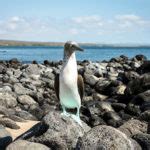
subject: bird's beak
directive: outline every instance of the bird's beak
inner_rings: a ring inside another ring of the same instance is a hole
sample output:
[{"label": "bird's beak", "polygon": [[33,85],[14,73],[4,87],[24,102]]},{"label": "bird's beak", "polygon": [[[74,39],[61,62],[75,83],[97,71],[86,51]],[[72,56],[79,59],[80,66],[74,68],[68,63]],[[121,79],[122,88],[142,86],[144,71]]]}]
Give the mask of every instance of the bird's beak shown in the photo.
[{"label": "bird's beak", "polygon": [[79,47],[80,46],[75,46],[75,49],[79,51],[83,51],[85,50]]}]

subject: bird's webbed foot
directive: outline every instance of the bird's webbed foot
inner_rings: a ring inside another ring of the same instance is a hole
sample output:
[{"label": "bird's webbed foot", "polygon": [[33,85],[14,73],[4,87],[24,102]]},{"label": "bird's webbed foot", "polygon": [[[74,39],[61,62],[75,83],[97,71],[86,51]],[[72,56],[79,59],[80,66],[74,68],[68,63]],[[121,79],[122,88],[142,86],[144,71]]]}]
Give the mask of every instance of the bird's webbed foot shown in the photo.
[{"label": "bird's webbed foot", "polygon": [[75,120],[81,127],[82,125],[81,120],[79,116],[77,115],[71,114],[71,118]]},{"label": "bird's webbed foot", "polygon": [[61,116],[64,116],[69,117],[71,115],[65,111],[64,113],[64,110],[61,114]]},{"label": "bird's webbed foot", "polygon": [[63,112],[62,111],[61,116],[65,116],[68,117],[72,114],[69,114],[66,110],[64,106],[62,106]]}]

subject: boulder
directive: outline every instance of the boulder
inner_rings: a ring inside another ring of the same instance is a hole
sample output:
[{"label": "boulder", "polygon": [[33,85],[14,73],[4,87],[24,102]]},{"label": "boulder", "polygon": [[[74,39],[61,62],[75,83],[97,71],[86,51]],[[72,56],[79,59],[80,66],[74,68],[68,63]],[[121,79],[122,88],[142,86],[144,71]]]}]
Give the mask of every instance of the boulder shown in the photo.
[{"label": "boulder", "polygon": [[147,133],[150,134],[150,120],[148,123],[148,128]]},{"label": "boulder", "polygon": [[14,97],[14,93],[4,92],[1,93],[0,91],[0,105],[5,107],[10,108],[15,107],[17,105],[17,101],[15,95]]},{"label": "boulder", "polygon": [[122,103],[112,103],[111,105],[117,113],[118,112],[121,110],[124,110],[126,108],[126,104]]},{"label": "boulder", "polygon": [[16,110],[15,115],[20,117],[26,120],[37,120],[37,118],[30,113],[26,111],[22,110],[18,111],[17,112]]},{"label": "boulder", "polygon": [[0,104],[0,114],[6,116],[14,115],[15,114],[15,110],[10,108],[9,109],[4,106],[1,106]]},{"label": "boulder", "polygon": [[0,125],[0,149],[3,149],[1,150],[6,149],[4,148],[12,142],[12,137],[10,133],[3,127]]},{"label": "boulder", "polygon": [[4,87],[0,88],[0,92],[12,92],[12,88],[9,86],[2,86]]},{"label": "boulder", "polygon": [[89,131],[90,129],[83,121],[82,123],[82,127],[72,119],[69,117],[65,117],[61,116],[60,112],[52,111],[54,112],[50,112],[44,117],[43,122],[43,124],[48,128],[46,132],[41,135],[37,137],[33,137],[29,140],[31,141],[41,143],[53,148],[58,149],[63,149],[61,150],[75,148],[78,138],[83,136],[85,132]]},{"label": "boulder", "polygon": [[137,61],[143,61],[147,60],[147,57],[141,54],[137,55],[134,57]]},{"label": "boulder", "polygon": [[112,120],[117,121],[121,120],[120,116],[115,112],[114,111],[111,111],[104,113],[104,117],[103,115],[104,120],[114,119]]},{"label": "boulder", "polygon": [[22,95],[18,97],[18,102],[19,102],[24,105],[29,105],[29,106],[34,104],[38,104],[34,101],[33,97],[32,99],[29,95]]},{"label": "boulder", "polygon": [[142,111],[150,110],[150,102],[145,102],[140,106],[142,107],[140,107]]},{"label": "boulder", "polygon": [[107,124],[112,126],[115,127],[120,127],[118,126],[122,125],[122,120],[119,115],[115,112],[114,111],[111,111],[104,113],[103,118],[107,123]]},{"label": "boulder", "polygon": [[144,112],[140,114],[140,119],[147,121],[149,121],[150,119],[150,110],[148,110],[144,111]]},{"label": "boulder", "polygon": [[14,69],[13,71],[13,75],[18,79],[20,77],[22,73],[20,69]]},{"label": "boulder", "polygon": [[132,104],[133,103],[129,103],[126,108],[125,111],[127,113],[131,115],[138,116],[139,116],[141,112],[140,107],[140,106]]},{"label": "boulder", "polygon": [[148,124],[146,122],[134,119],[132,119],[126,122],[121,126],[118,128],[119,130],[126,134],[126,135],[130,137],[139,133],[147,133]]},{"label": "boulder", "polygon": [[18,67],[19,67],[21,63],[20,62],[17,58],[14,58],[9,61],[9,66],[11,66],[13,68],[18,69]]},{"label": "boulder", "polygon": [[52,150],[50,148],[42,144],[38,143],[31,142],[24,140],[18,140],[14,142],[9,145],[6,149],[7,150]]},{"label": "boulder", "polygon": [[25,70],[28,75],[30,75],[34,74],[35,75],[39,75],[40,73],[40,69],[37,64],[29,64],[27,68]]},{"label": "boulder", "polygon": [[149,90],[150,86],[150,74],[147,73],[147,74],[142,75],[139,79],[135,79],[129,82],[125,91],[125,94],[128,95],[136,95],[143,92],[147,90]]},{"label": "boulder", "polygon": [[50,68],[48,68],[49,70],[43,72],[41,75],[43,78],[46,78],[54,80],[55,77],[53,73],[51,72],[54,71]]},{"label": "boulder", "polygon": [[97,81],[100,79],[96,77],[96,76],[85,73],[84,76],[84,78],[85,82],[91,86],[94,86],[97,82]]},{"label": "boulder", "polygon": [[105,112],[114,111],[110,104],[110,103],[102,101],[98,101],[94,100],[95,101],[90,101],[85,104],[87,105],[85,105],[91,116],[94,115],[103,115]]},{"label": "boulder", "polygon": [[148,90],[144,92],[137,95],[132,101],[132,103],[136,104],[141,105],[146,102],[149,102],[150,104],[150,90]]},{"label": "boulder", "polygon": [[145,73],[149,73],[150,71],[150,60],[146,60],[148,61],[144,61],[144,62],[138,70],[138,72],[142,74]]},{"label": "boulder", "polygon": [[92,128],[89,132],[88,132],[81,138],[78,140],[78,144],[77,144],[76,148],[82,150],[92,150],[90,149],[97,150],[99,149],[106,150],[104,149],[109,150],[134,150],[132,149],[136,148],[140,150],[141,149],[140,147],[138,148],[138,144],[135,144],[135,142],[131,142],[133,141],[125,135],[125,134],[118,130],[112,127],[104,125],[103,125]]},{"label": "boulder", "polygon": [[29,108],[29,112],[33,115],[39,120],[41,120],[41,118],[42,118],[44,114],[44,110],[40,108],[38,104],[31,104]]},{"label": "boulder", "polygon": [[2,74],[6,73],[7,69],[7,67],[1,64],[0,65],[0,74]]},{"label": "boulder", "polygon": [[28,89],[24,87],[23,86],[21,83],[17,83],[15,84],[14,85],[14,92],[19,95],[23,95],[32,93],[32,90]]},{"label": "boulder", "polygon": [[140,77],[140,76],[137,72],[133,71],[126,71],[128,72],[120,73],[119,72],[118,79],[120,80],[125,84],[126,84],[131,81],[135,79],[141,78]]},{"label": "boulder", "polygon": [[97,115],[93,115],[90,119],[88,123],[91,127],[94,127],[100,125],[106,125],[106,123],[102,118]]},{"label": "boulder", "polygon": [[106,100],[108,97],[108,96],[98,93],[93,93],[92,98],[93,96],[93,100],[97,100],[102,101]]},{"label": "boulder", "polygon": [[109,95],[109,90],[108,89],[111,82],[104,78],[101,78],[97,83],[95,86],[95,88],[99,93]]},{"label": "boulder", "polygon": [[149,150],[150,148],[150,134],[143,133],[139,133],[139,134],[134,135],[132,138],[138,142],[141,146],[143,150]]},{"label": "boulder", "polygon": [[9,63],[12,64],[19,64],[21,62],[16,58],[11,58],[13,59],[9,60]]},{"label": "boulder", "polygon": [[4,117],[0,117],[0,124],[6,127],[13,129],[20,129],[20,128],[16,123],[16,122],[9,118]]}]

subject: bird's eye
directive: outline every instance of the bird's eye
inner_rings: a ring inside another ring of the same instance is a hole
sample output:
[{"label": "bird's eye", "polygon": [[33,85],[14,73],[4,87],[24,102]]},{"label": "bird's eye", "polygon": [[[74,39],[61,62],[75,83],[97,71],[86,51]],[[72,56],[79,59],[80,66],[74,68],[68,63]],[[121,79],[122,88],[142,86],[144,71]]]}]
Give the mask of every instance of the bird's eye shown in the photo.
[{"label": "bird's eye", "polygon": [[71,45],[71,49],[75,48],[74,47],[74,45]]}]

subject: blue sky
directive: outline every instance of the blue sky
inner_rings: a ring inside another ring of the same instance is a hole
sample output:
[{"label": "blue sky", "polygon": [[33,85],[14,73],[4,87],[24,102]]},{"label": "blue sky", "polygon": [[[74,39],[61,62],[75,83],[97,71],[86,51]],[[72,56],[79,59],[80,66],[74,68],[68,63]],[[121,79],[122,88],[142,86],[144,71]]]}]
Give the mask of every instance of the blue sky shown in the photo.
[{"label": "blue sky", "polygon": [[131,43],[150,44],[150,0],[73,0],[10,0],[0,0],[0,39],[26,40],[27,41],[62,41],[73,40],[78,42],[115,43]]}]

